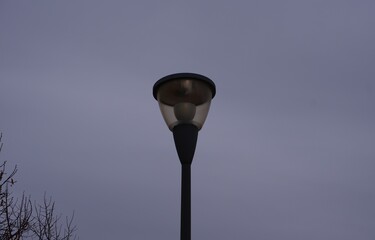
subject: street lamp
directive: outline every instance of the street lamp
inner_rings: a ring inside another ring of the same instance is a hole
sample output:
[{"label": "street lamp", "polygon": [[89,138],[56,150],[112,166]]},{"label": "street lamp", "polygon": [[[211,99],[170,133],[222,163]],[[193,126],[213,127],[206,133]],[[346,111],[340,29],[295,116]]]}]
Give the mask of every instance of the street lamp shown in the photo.
[{"label": "street lamp", "polygon": [[182,168],[181,208],[181,221],[180,240],[191,240],[191,185],[190,170],[197,142],[198,132],[202,127],[207,116],[212,98],[215,96],[216,90],[214,82],[208,78],[199,74],[189,73],[177,73],[162,78],[156,82],[153,88],[153,96],[158,102],[163,117],[168,127],[173,133],[176,148]]}]

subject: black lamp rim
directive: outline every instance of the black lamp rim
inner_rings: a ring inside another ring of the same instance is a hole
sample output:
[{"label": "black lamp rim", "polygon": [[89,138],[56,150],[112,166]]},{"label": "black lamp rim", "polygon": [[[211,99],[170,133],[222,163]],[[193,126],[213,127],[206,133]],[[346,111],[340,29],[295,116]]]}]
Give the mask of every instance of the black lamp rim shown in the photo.
[{"label": "black lamp rim", "polygon": [[213,99],[216,93],[216,87],[213,81],[209,78],[205,76],[199,74],[193,73],[174,73],[176,74],[171,74],[164,77],[160,79],[154,84],[153,89],[153,95],[156,100],[157,100],[157,92],[159,87],[163,84],[167,82],[172,80],[188,78],[191,79],[202,81],[208,84],[211,90],[212,94],[212,97]]}]

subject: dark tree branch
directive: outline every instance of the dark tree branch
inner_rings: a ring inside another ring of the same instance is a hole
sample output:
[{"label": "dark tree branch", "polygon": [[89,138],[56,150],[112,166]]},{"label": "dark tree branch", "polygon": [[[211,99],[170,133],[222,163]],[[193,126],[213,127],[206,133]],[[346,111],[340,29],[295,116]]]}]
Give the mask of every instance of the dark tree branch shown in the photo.
[{"label": "dark tree branch", "polygon": [[[23,192],[22,196],[19,201],[13,197],[10,188],[14,186],[15,182],[14,177],[17,172],[17,165],[8,175],[6,171],[6,160],[0,166],[0,240],[23,240],[27,239],[44,240],[73,240],[78,239],[75,233],[77,229],[75,225],[73,224],[74,214],[70,217],[66,217],[66,221],[65,225],[60,223],[61,215],[55,215],[55,203],[52,199],[45,196],[42,204],[32,204],[30,197],[26,197]],[[3,145],[1,141],[3,136],[0,132],[0,152]]]}]

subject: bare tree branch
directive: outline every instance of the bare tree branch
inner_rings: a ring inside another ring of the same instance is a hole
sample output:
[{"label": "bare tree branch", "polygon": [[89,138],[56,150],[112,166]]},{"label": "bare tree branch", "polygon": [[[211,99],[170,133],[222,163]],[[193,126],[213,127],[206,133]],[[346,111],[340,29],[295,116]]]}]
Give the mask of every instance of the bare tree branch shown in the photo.
[{"label": "bare tree branch", "polygon": [[[48,198],[44,194],[44,199],[42,204],[32,203],[30,197],[25,196],[24,192],[19,200],[18,200],[13,197],[10,188],[13,187],[16,182],[14,177],[17,172],[17,165],[8,175],[6,171],[6,160],[0,166],[0,240],[24,240],[29,239],[34,240],[73,240],[78,239],[75,233],[77,231],[77,227],[73,224],[74,214],[70,217],[66,217],[65,225],[60,222],[61,215],[55,215],[55,203],[52,198]],[[3,136],[0,132],[0,152],[3,145],[1,141]]]}]

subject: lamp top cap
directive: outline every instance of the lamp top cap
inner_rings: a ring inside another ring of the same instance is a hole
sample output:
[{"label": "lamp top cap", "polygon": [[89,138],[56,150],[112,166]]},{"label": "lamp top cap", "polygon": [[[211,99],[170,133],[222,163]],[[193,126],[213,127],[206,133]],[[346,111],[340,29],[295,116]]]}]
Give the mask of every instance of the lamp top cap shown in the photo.
[{"label": "lamp top cap", "polygon": [[191,79],[205,82],[210,88],[212,92],[212,98],[214,97],[216,93],[216,89],[215,85],[213,81],[207,77],[199,74],[193,73],[174,73],[176,74],[171,74],[164,77],[160,79],[154,84],[153,89],[153,95],[156,100],[157,100],[157,92],[159,87],[163,84],[171,80],[182,79]]}]

